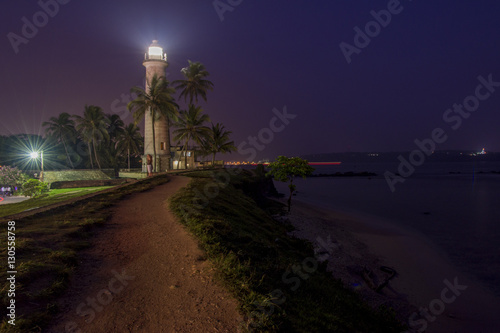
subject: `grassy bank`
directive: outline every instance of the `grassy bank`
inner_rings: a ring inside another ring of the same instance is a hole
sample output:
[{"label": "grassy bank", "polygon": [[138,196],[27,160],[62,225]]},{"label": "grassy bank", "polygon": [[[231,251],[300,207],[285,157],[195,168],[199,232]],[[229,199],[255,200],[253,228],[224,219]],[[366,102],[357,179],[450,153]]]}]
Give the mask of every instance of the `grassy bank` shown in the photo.
[{"label": "grassy bank", "polygon": [[69,189],[55,189],[51,190],[46,194],[38,198],[31,198],[22,202],[9,204],[0,206],[0,217],[2,217],[20,213],[27,210],[46,206],[61,202],[110,188],[113,186],[101,186],[99,187],[71,188]]},{"label": "grassy bank", "polygon": [[[56,299],[66,288],[70,277],[76,267],[79,251],[88,247],[93,234],[108,218],[110,214],[109,208],[125,196],[134,193],[144,191],[168,181],[168,176],[157,176],[104,193],[67,205],[15,221],[15,269],[17,270],[15,299],[16,303],[16,326],[9,325],[5,316],[0,327],[0,332],[40,332],[57,311]],[[0,306],[5,310],[9,301],[6,268],[0,271]],[[7,263],[7,245],[5,241],[0,241],[0,247],[1,259],[3,263]],[[3,220],[0,224],[0,239],[7,240],[7,221]],[[60,194],[67,193],[66,199],[70,198],[70,190],[60,190]]]},{"label": "grassy bank", "polygon": [[226,171],[200,172],[191,174],[192,180],[189,186],[172,198],[170,204],[171,209],[196,237],[209,258],[214,264],[221,279],[239,301],[242,312],[245,316],[244,327],[254,332],[399,332],[403,330],[390,311],[382,309],[375,311],[370,308],[353,292],[347,289],[326,270],[326,265],[317,260],[310,243],[288,236],[291,227],[275,221],[270,214],[283,211],[281,205],[263,198],[260,193],[267,185],[247,171],[236,174]]}]

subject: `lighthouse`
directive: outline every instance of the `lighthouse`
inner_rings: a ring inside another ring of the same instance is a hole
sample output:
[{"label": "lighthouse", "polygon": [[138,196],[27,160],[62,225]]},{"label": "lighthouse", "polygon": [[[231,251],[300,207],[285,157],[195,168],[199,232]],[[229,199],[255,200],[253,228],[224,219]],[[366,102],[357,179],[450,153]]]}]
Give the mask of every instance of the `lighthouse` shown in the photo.
[{"label": "lighthouse", "polygon": [[[145,88],[146,92],[149,92],[149,85],[154,75],[156,74],[158,78],[165,78],[166,74],[166,69],[168,65],[166,53],[163,52],[163,48],[159,45],[157,40],[153,40],[146,53],[143,65],[146,69],[146,79]],[[169,160],[170,153],[167,149],[167,137],[168,133],[166,120],[162,118],[158,119],[155,119],[155,134],[156,156],[156,171],[165,171],[171,168]],[[154,157],[152,122],[152,121],[150,112],[146,112],[145,117],[144,153],[143,159],[143,172],[146,172],[146,156],[149,154]]]}]

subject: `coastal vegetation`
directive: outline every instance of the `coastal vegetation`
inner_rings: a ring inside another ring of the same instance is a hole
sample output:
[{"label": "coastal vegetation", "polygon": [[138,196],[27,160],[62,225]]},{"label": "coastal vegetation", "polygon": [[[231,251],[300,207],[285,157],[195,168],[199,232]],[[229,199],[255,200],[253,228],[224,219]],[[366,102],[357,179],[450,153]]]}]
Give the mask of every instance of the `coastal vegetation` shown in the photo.
[{"label": "coastal vegetation", "polygon": [[123,130],[123,131],[118,138],[117,143],[117,149],[119,155],[123,155],[126,150],[127,154],[127,160],[128,170],[132,169],[131,168],[131,163],[130,158],[132,153],[133,156],[139,156],[141,152],[140,149],[142,145],[142,137],[139,131],[139,128],[134,124],[128,124]]},{"label": "coastal vegetation", "polygon": [[270,181],[263,172],[253,172],[236,169],[215,171],[201,171],[185,174],[193,178],[189,185],[171,199],[170,207],[180,220],[198,240],[207,257],[214,264],[218,276],[238,301],[245,318],[244,329],[251,332],[398,332],[405,330],[394,317],[390,309],[383,308],[374,310],[364,303],[356,293],[348,289],[326,270],[326,263],[317,259],[312,244],[288,235],[292,227],[276,220],[271,217],[285,212],[282,204],[264,197],[262,193],[269,189]]},{"label": "coastal vegetation", "polygon": [[212,166],[215,162],[215,157],[217,153],[230,153],[237,150],[235,146],[234,141],[230,140],[231,131],[227,131],[224,126],[220,123],[214,124],[212,122],[208,137],[203,141],[202,145],[205,152],[212,155]]},{"label": "coastal vegetation", "polygon": [[[174,132],[174,139],[184,143],[181,156],[183,155],[185,159],[184,163],[187,165],[187,150],[189,142],[193,141],[197,143],[201,146],[205,138],[209,136],[210,129],[206,126],[204,124],[210,120],[209,116],[202,113],[203,111],[200,107],[196,107],[190,103],[188,110],[184,110],[180,112],[180,116],[177,124],[178,128]],[[179,168],[179,163],[177,163],[177,168]]]},{"label": "coastal vegetation", "polygon": [[[215,155],[218,153],[230,153],[237,150],[234,144],[229,137],[231,132],[225,130],[223,125],[219,123],[208,128],[205,124],[210,121],[210,117],[206,114],[202,114],[202,110],[199,106],[195,106],[194,102],[198,103],[200,96],[206,103],[208,91],[213,90],[214,84],[208,79],[209,73],[202,63],[188,60],[188,66],[181,69],[183,79],[172,82],[180,92],[179,99],[183,99],[186,104],[186,109],[180,112],[181,116],[178,121],[174,126],[178,128],[175,131],[175,140],[183,145],[182,151],[184,152],[185,164],[187,159],[186,152],[189,146],[189,142],[193,142],[198,145],[198,151],[201,156],[213,155],[212,166],[215,161]],[[177,166],[181,165],[179,160]]]},{"label": "coastal vegetation", "polygon": [[309,165],[307,160],[298,157],[294,157],[278,156],[275,161],[269,164],[269,171],[266,175],[274,177],[275,180],[283,182],[289,182],[288,187],[290,191],[288,201],[288,211],[290,213],[292,196],[296,189],[296,185],[292,183],[296,177],[300,177],[305,178],[310,175],[314,172],[314,168]]},{"label": "coastal vegetation", "polygon": [[173,81],[173,83],[180,92],[179,98],[184,98],[185,103],[189,98],[189,105],[193,105],[193,99],[197,104],[200,96],[205,101],[207,101],[207,93],[209,90],[213,90],[214,84],[206,78],[210,75],[209,74],[204,65],[199,62],[193,62],[188,59],[188,66],[180,70],[184,78],[185,79]]},{"label": "coastal vegetation", "polygon": [[52,117],[47,121],[42,123],[42,127],[46,127],[46,134],[52,137],[54,141],[61,143],[63,145],[67,160],[71,168],[74,168],[68,149],[68,144],[71,142],[75,143],[76,136],[75,135],[75,123],[70,114],[63,112],[57,117]]}]

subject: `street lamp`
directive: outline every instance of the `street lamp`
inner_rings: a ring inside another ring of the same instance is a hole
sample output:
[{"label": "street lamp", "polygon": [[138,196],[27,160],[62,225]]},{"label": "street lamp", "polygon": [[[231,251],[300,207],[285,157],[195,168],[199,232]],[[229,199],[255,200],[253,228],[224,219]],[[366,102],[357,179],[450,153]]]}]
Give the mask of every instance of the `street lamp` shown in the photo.
[{"label": "street lamp", "polygon": [[[40,152],[41,170],[40,177],[40,181],[43,181],[44,163],[43,165],[43,151]],[[39,153],[37,152],[31,152],[30,155],[31,158],[36,159],[38,158]]]}]

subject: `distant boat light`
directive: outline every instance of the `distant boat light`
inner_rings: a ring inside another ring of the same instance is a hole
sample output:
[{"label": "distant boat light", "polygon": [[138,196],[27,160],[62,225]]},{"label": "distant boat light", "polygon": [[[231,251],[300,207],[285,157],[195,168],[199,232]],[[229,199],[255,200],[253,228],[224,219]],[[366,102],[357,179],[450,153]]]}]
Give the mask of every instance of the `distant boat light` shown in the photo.
[{"label": "distant boat light", "polygon": [[342,163],[340,162],[310,162],[307,164],[312,165],[339,165]]},{"label": "distant boat light", "polygon": [[[319,165],[317,166],[324,165],[339,165],[342,163],[340,162],[308,162],[309,165]],[[268,165],[270,164],[268,163],[251,163],[252,166],[255,166],[259,164]]]}]

